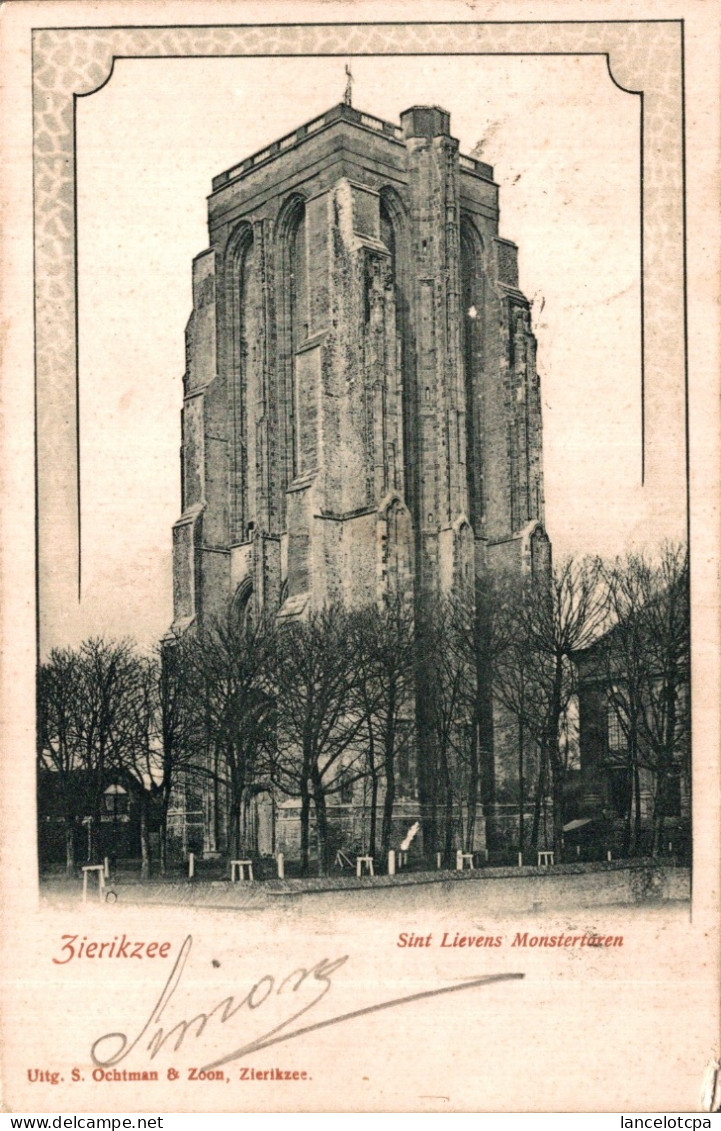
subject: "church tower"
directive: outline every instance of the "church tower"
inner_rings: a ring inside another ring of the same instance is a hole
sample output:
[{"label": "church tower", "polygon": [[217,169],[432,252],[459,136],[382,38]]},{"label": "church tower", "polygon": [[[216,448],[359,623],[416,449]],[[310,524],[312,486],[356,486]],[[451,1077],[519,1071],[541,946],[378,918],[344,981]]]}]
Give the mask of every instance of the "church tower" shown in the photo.
[{"label": "church tower", "polygon": [[[342,103],[214,178],[208,206],[210,245],[193,263],[193,311],[187,327],[182,424],[182,514],[173,529],[174,629],[178,633],[215,616],[252,607],[274,610],[282,621],[334,602],[357,608],[398,594],[411,603],[473,588],[488,571],[549,569],[551,548],[543,526],[540,396],[529,303],[518,287],[517,246],[499,236],[498,187],[488,164],[459,154],[447,112],[437,107],[411,107],[396,126]],[[487,818],[495,815],[494,707],[487,687],[480,728],[482,790]],[[423,750],[422,699],[419,695],[418,742]],[[479,692],[488,684],[479,661]]]},{"label": "church tower", "polygon": [[187,330],[182,427],[182,515],[174,528],[174,626],[179,629],[226,610],[229,601],[278,608],[280,617],[297,617],[326,602],[371,603],[393,590],[441,594],[490,568],[530,566],[550,553],[543,525],[540,398],[529,304],[518,288],[516,246],[498,236],[498,189],[488,164],[460,155],[448,113],[436,107],[414,107],[403,113],[398,127],[342,103],[215,178],[209,202],[210,245],[193,264],[193,310]]}]

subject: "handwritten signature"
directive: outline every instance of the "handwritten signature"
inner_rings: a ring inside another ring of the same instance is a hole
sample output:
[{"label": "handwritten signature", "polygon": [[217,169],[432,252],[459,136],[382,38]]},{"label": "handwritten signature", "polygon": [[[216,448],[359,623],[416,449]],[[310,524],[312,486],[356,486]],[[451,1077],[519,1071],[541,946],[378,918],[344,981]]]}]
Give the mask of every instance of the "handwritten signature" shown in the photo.
[{"label": "handwritten signature", "polygon": [[98,1067],[107,1068],[117,1065],[139,1046],[150,1052],[151,1060],[166,1046],[174,1052],[179,1050],[187,1037],[199,1038],[213,1019],[223,1026],[243,1010],[253,1013],[270,1000],[286,995],[298,995],[302,989],[310,993],[310,1000],[295,1009],[300,1000],[298,996],[291,997],[292,1013],[259,1036],[204,1066],[202,1072],[217,1068],[278,1043],[294,1040],[312,1032],[380,1011],[398,1007],[428,998],[463,991],[498,982],[522,979],[523,973],[507,973],[481,976],[375,1003],[365,1007],[292,1028],[293,1024],[314,1008],[331,991],[333,975],[349,960],[349,954],[333,959],[324,958],[308,968],[299,967],[278,982],[270,973],[260,978],[241,999],[234,995],[226,996],[207,1012],[202,1011],[190,1018],[168,1023],[165,1019],[165,1013],[179,985],[192,948],[192,935],[185,939],[167,982],[143,1026],[133,1039],[123,1032],[109,1032],[99,1037],[91,1047],[91,1058]]}]

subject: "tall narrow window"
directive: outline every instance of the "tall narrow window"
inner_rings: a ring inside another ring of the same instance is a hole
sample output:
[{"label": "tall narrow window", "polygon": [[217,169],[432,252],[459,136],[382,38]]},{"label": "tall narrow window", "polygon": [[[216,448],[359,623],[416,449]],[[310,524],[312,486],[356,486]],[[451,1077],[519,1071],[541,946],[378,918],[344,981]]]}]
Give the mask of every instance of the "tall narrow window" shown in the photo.
[{"label": "tall narrow window", "polygon": [[304,209],[301,205],[298,211],[294,228],[291,235],[290,273],[291,299],[291,328],[293,351],[297,350],[307,338],[309,318],[308,311],[308,299],[305,220]]},{"label": "tall narrow window", "polygon": [[476,533],[480,533],[484,514],[482,460],[480,433],[482,363],[483,284],[480,241],[470,221],[464,217],[461,222],[461,324],[466,397],[466,466],[469,500],[469,519]]},{"label": "tall narrow window", "polygon": [[293,194],[283,202],[275,223],[276,243],[275,276],[277,280],[276,299],[277,323],[277,351],[278,371],[276,375],[278,423],[277,428],[278,443],[276,472],[279,495],[278,500],[279,520],[282,526],[285,519],[286,491],[299,470],[296,351],[306,339],[308,323],[307,278],[305,244],[305,204],[301,195]]},{"label": "tall narrow window", "polygon": [[420,469],[417,454],[419,391],[416,384],[415,359],[410,314],[410,298],[412,291],[410,264],[410,253],[406,213],[401,199],[393,188],[385,187],[381,190],[379,211],[381,240],[390,253],[396,312],[396,324],[399,346],[399,358],[403,395],[402,407],[403,419],[403,488],[405,501],[417,521]]},{"label": "tall narrow window", "polygon": [[293,461],[294,475],[302,474],[316,463],[317,402],[318,390],[313,379],[312,367],[306,364],[299,352],[308,338],[309,318],[308,273],[305,214],[304,206],[299,204],[294,219],[294,224],[290,236],[290,317],[291,361],[293,377],[294,456]]},{"label": "tall narrow window", "polygon": [[393,223],[386,204],[381,198],[380,209],[380,222],[381,240],[390,253],[394,278],[395,278],[396,242]]},{"label": "tall narrow window", "polygon": [[257,358],[258,320],[257,289],[255,271],[255,250],[252,241],[248,244],[242,263],[240,293],[240,372],[242,419],[242,461],[243,503],[240,537],[245,543],[249,538],[249,529],[254,523],[256,516],[255,502],[257,483],[257,446],[256,427],[259,395]]},{"label": "tall narrow window", "polygon": [[232,320],[232,352],[230,358],[229,397],[233,423],[231,458],[232,477],[231,522],[232,528],[231,537],[235,543],[246,541],[248,522],[253,520],[256,454],[255,421],[257,394],[257,376],[256,372],[258,317],[252,231],[249,224],[243,224],[235,234],[229,247],[227,264],[228,296],[228,307]]}]

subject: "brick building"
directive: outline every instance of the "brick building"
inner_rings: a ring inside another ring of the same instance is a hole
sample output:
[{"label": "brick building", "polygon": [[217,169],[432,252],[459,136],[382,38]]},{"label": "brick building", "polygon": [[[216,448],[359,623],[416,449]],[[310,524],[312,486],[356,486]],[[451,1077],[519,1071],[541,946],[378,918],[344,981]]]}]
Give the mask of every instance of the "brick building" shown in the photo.
[{"label": "brick building", "polygon": [[280,618],[302,617],[309,609],[337,599],[352,607],[377,601],[389,592],[442,594],[490,569],[546,567],[551,551],[543,526],[540,398],[529,302],[518,288],[517,246],[500,236],[498,190],[490,166],[460,154],[447,111],[434,107],[413,107],[400,115],[400,127],[342,103],[214,178],[209,203],[209,246],[193,263],[193,311],[188,325],[182,421],[182,515],[173,529],[175,630],[224,612],[229,604],[278,607]]}]

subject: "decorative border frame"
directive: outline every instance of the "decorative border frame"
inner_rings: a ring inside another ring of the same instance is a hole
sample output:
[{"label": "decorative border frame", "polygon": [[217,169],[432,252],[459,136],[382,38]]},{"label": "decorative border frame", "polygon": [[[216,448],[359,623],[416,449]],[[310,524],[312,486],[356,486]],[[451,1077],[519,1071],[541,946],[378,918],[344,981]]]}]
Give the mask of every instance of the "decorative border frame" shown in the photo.
[{"label": "decorative border frame", "polygon": [[[35,295],[36,423],[36,525],[42,536],[42,555],[36,550],[38,609],[80,599],[82,579],[76,218],[76,100],[99,91],[110,79],[117,59],[409,55],[600,55],[606,57],[610,78],[620,89],[639,98],[641,126],[640,180],[641,406],[641,484],[651,477],[657,461],[685,463],[688,514],[688,467],[685,196],[685,124],[682,20],[633,21],[394,23],[42,28],[34,29],[32,51]],[[671,452],[661,423],[685,411],[686,427]]]}]

